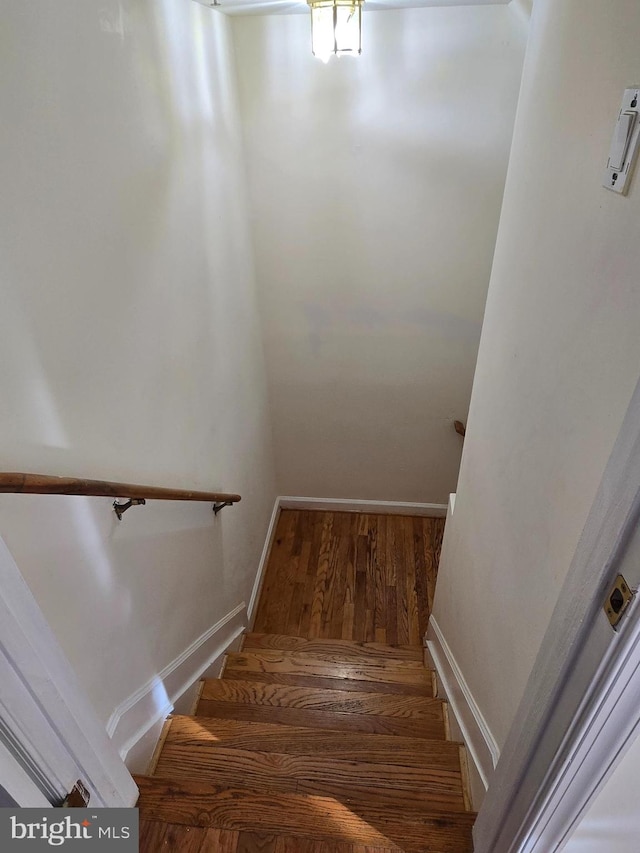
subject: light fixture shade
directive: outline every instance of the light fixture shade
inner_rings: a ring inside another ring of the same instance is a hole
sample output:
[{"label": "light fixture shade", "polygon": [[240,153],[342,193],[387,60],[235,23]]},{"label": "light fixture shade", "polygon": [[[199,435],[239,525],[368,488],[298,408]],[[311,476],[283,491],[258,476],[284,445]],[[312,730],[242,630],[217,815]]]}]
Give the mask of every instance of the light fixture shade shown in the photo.
[{"label": "light fixture shade", "polygon": [[360,55],[361,51],[361,19],[363,0],[307,0],[311,10],[312,32],[312,50],[313,54],[326,62],[332,54]]}]

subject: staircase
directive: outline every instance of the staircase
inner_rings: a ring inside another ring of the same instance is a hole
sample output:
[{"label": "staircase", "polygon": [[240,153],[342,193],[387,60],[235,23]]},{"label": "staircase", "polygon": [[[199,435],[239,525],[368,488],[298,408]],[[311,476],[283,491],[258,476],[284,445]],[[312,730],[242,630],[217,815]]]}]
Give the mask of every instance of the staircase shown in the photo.
[{"label": "staircase", "polygon": [[221,678],[204,682],[195,715],[170,717],[151,775],[140,778],[141,853],[176,850],[188,853],[333,853],[471,853],[471,829],[474,819],[468,793],[464,747],[449,739],[447,705],[435,696],[435,674],[424,667],[422,647],[329,639],[309,639],[273,634],[247,633],[240,652],[228,654]]}]

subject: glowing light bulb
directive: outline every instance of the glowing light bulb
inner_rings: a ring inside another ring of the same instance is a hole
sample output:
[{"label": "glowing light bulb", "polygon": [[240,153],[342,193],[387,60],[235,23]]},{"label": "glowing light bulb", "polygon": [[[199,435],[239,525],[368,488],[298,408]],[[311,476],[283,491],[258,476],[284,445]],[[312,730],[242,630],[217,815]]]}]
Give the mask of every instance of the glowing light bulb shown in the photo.
[{"label": "glowing light bulb", "polygon": [[363,0],[307,0],[311,8],[312,30],[312,53],[326,63],[332,54],[339,55],[359,55],[361,51],[361,17]]}]

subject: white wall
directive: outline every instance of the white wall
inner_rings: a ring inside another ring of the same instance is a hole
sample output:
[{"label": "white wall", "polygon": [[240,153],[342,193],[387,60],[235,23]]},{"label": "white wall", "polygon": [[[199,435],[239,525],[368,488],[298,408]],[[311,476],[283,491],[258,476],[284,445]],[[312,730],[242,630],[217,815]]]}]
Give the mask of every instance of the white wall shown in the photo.
[{"label": "white wall", "polygon": [[636,738],[583,817],[577,829],[564,848],[565,853],[637,853],[640,833],[640,810],[638,806],[638,782],[640,762],[640,739]]},{"label": "white wall", "polygon": [[640,289],[637,282],[640,263],[640,183],[637,175],[627,199],[606,191],[600,185],[623,89],[640,81],[640,7],[635,0],[536,0],[472,398],[453,520],[446,531],[433,614],[499,746],[504,743],[637,379],[640,362]]},{"label": "white wall", "polygon": [[226,18],[187,0],[154,0],[50,3],[43,0],[3,3],[0,89],[3,135],[1,168],[0,470],[30,471],[242,493],[242,502],[214,519],[210,504],[150,504],[130,511],[118,524],[107,499],[1,496],[0,531],[103,720],[235,606],[249,598],[275,494],[267,398],[245,194],[231,42]]},{"label": "white wall", "polygon": [[527,30],[520,13],[506,6],[363,12],[363,56],[322,63],[311,56],[308,15],[234,18],[233,29],[237,55],[258,276],[272,406],[279,492],[329,497],[444,502],[455,485],[462,447],[451,422],[466,417],[500,208]]}]

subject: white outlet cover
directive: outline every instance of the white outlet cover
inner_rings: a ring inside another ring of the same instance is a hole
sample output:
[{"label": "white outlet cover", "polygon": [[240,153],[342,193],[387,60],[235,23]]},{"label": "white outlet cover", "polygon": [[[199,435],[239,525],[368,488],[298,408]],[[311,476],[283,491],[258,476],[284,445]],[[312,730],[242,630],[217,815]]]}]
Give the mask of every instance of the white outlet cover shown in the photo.
[{"label": "white outlet cover", "polygon": [[[628,190],[640,140],[640,87],[633,87],[625,90],[613,135],[611,148],[602,185],[608,189],[619,194],[625,195]],[[635,113],[635,121],[623,164],[621,169],[616,169],[611,166],[611,157],[614,147],[618,125],[623,114]]]}]

